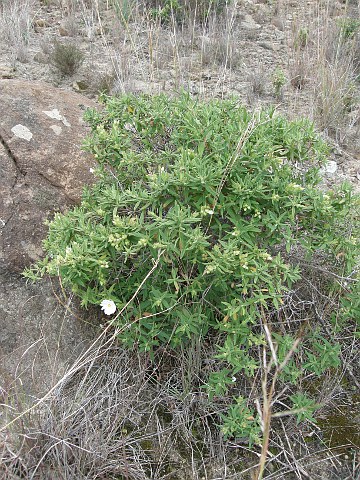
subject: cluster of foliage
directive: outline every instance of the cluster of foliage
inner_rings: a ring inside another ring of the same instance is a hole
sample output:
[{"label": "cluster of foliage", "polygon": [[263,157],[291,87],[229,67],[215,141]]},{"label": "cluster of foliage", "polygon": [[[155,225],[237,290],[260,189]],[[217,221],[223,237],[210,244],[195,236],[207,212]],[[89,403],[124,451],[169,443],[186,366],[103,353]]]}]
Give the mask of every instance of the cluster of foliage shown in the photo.
[{"label": "cluster of foliage", "polygon": [[[101,111],[88,110],[85,115],[93,131],[85,146],[98,161],[97,183],[84,191],[81,205],[65,214],[56,214],[44,244],[47,257],[25,273],[33,279],[45,274],[60,275],[64,284],[81,298],[83,306],[98,305],[106,298],[114,301],[120,313],[112,320],[121,328],[119,336],[124,346],[152,353],[159,347],[176,348],[189,342],[193,336],[216,336],[223,341],[217,347],[214,370],[205,381],[210,399],[230,395],[234,401],[223,421],[223,430],[226,436],[247,436],[253,443],[259,440],[259,420],[236,388],[236,375],[253,378],[260,366],[259,351],[267,343],[261,321],[282,306],[284,296],[302,276],[300,266],[290,262],[292,249],[299,249],[309,265],[314,254],[321,253],[340,275],[351,275],[358,253],[353,226],[357,200],[347,186],[325,192],[318,188],[319,169],[326,159],[327,148],[308,121],[288,122],[273,110],[251,114],[234,100],[199,102],[184,94],[177,98],[141,96],[103,97],[104,107]],[[339,365],[339,347],[308,328],[309,334],[300,353],[300,348],[283,367],[282,378],[295,385],[303,371],[317,375]],[[283,362],[294,343],[297,332],[287,332],[285,324],[281,330],[273,329],[272,336],[279,362]],[[315,404],[299,392],[290,398],[300,421],[310,416]],[[341,282],[329,282],[329,289],[338,296],[351,291],[352,283],[344,287]],[[142,282],[156,261],[158,266],[147,281]],[[345,316],[351,315],[351,307],[344,303]],[[126,304],[138,288],[138,294],[132,304]],[[299,369],[297,354],[303,363]]]},{"label": "cluster of foliage", "polygon": [[357,34],[359,32],[360,22],[358,19],[350,17],[346,17],[339,20],[338,24],[340,28],[340,34],[342,38],[346,41],[346,40],[353,39]]},{"label": "cluster of foliage", "polygon": [[178,23],[181,23],[185,20],[190,18],[200,23],[205,23],[212,14],[221,14],[226,6],[226,5],[230,4],[230,0],[156,0],[154,1],[150,1],[150,5],[152,5],[150,12],[153,17],[159,19],[164,23],[174,20]]}]

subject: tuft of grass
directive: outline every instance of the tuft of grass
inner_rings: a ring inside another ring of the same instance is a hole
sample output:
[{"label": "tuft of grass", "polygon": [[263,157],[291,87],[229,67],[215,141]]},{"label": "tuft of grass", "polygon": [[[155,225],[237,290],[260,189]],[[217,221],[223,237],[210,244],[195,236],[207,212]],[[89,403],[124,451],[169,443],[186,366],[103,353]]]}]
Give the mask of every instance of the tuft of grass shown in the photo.
[{"label": "tuft of grass", "polygon": [[343,136],[342,130],[347,126],[347,115],[356,104],[355,95],[355,80],[351,66],[347,63],[339,59],[334,65],[324,65],[319,67],[318,74],[318,80],[315,86],[314,96],[315,98],[315,117],[320,128],[326,131],[328,135],[335,138],[340,141]]},{"label": "tuft of grass", "polygon": [[290,83],[294,89],[300,90],[304,88],[309,79],[307,73],[308,65],[305,59],[301,55],[296,57],[295,61],[289,69],[290,77]]},{"label": "tuft of grass", "polygon": [[206,25],[211,18],[215,16],[221,16],[229,5],[232,3],[231,0],[148,0],[146,3],[149,10],[153,17],[161,20],[163,24],[171,23],[172,20],[175,20],[177,24],[185,24],[189,22],[195,24]]},{"label": "tuft of grass", "polygon": [[309,33],[308,28],[304,27],[301,27],[296,34],[294,42],[294,48],[295,50],[300,49],[304,49],[307,45],[309,41]]},{"label": "tuft of grass", "polygon": [[[0,478],[35,478],[41,480],[52,478],[68,478],[82,480],[97,478],[147,480],[158,480],[191,478],[198,480],[215,469],[223,478],[227,471],[235,473],[234,467],[230,465],[231,451],[226,452],[226,448],[215,426],[217,416],[212,405],[198,387],[204,350],[201,337],[176,358],[165,351],[158,352],[154,366],[150,367],[148,355],[132,354],[108,342],[91,352],[81,368],[77,372],[66,376],[48,398],[41,401],[39,407],[24,414],[26,407],[20,400],[21,395],[3,391],[7,425],[1,435],[0,466]],[[219,463],[219,458],[228,459],[229,466]],[[19,414],[23,416],[17,422],[10,424]]]},{"label": "tuft of grass", "polygon": [[84,55],[80,49],[74,44],[70,43],[61,43],[55,40],[52,52],[50,56],[50,61],[53,66],[58,69],[61,74],[65,76],[71,76],[79,69],[82,64],[84,60]]},{"label": "tuft of grass", "polygon": [[260,97],[265,94],[266,88],[266,83],[265,78],[266,78],[264,69],[262,67],[258,67],[255,71],[250,72],[248,76],[249,88],[249,95],[251,96]]},{"label": "tuft of grass", "polygon": [[323,30],[318,32],[318,48],[315,58],[313,76],[315,81],[314,92],[314,117],[319,127],[341,144],[347,135],[348,127],[350,123],[348,114],[354,110],[358,104],[358,97],[356,84],[358,73],[358,53],[359,37],[357,32],[358,23],[351,18],[344,18],[340,21],[326,22]]},{"label": "tuft of grass", "polygon": [[226,15],[224,14],[221,20],[215,17],[209,23],[207,31],[207,35],[201,43],[201,53],[200,51],[202,65],[209,65],[213,64],[227,68],[236,68],[240,62],[240,56],[237,47],[237,33],[235,30],[235,10],[228,9]]},{"label": "tuft of grass", "polygon": [[340,28],[340,36],[346,41],[354,38],[357,33],[359,32],[360,24],[360,20],[352,17],[347,17],[340,19],[338,23]]}]

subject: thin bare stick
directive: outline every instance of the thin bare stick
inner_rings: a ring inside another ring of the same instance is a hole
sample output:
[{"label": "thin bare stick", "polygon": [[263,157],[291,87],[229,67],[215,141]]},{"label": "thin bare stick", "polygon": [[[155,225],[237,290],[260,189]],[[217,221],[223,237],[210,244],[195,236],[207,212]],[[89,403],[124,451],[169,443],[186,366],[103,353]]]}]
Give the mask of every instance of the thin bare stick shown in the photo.
[{"label": "thin bare stick", "polygon": [[[263,400],[262,418],[263,432],[263,438],[261,454],[257,475],[257,480],[262,480],[263,478],[267,458],[270,435],[271,418],[276,415],[272,415],[272,410],[273,398],[275,391],[275,387],[278,376],[287,364],[301,341],[301,337],[298,337],[294,342],[291,348],[283,361],[279,366],[277,363],[277,358],[269,329],[266,322],[265,312],[263,311],[262,317],[263,325],[266,334],[266,338],[272,355],[272,360],[267,366],[266,357],[266,349],[264,346],[263,354],[264,358],[263,362],[264,366],[264,374],[262,382]],[[271,384],[270,389],[267,391],[267,379],[273,365],[274,363],[276,367]]]}]

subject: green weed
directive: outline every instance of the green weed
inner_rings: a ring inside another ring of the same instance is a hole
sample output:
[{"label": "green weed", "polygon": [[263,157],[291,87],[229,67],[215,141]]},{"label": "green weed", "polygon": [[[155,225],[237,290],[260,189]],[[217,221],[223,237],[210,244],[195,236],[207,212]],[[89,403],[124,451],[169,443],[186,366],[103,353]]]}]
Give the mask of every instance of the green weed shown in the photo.
[{"label": "green weed", "polygon": [[173,19],[178,23],[182,23],[188,19],[200,23],[206,23],[211,15],[221,15],[228,4],[232,3],[228,0],[156,0],[158,1],[149,2],[151,15],[155,18],[160,19],[162,23],[167,23]]},{"label": "green weed", "polygon": [[276,68],[276,69],[273,74],[272,81],[274,89],[274,93],[276,97],[280,98],[281,97],[283,92],[283,88],[286,83],[287,79],[285,73],[280,67]]},{"label": "green weed", "polygon": [[342,39],[347,40],[354,38],[357,33],[358,33],[360,25],[360,21],[355,18],[347,17],[342,19],[338,22],[340,29],[340,35]]}]

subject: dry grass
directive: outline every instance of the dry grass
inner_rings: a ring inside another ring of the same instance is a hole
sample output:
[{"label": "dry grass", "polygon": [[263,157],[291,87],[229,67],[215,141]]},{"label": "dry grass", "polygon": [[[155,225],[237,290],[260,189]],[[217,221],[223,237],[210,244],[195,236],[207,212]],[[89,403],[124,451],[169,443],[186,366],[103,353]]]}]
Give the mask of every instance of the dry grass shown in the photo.
[{"label": "dry grass", "polygon": [[[226,8],[220,18],[217,13],[207,18],[206,25],[196,21],[196,17],[185,15],[182,22],[178,22],[174,15],[170,14],[165,26],[160,18],[154,17],[149,10],[141,9],[138,3],[128,2],[122,2],[115,0],[113,4],[115,14],[112,18],[110,35],[102,35],[105,49],[110,58],[117,76],[116,91],[127,91],[133,82],[146,82],[150,85],[154,86],[156,91],[163,87],[164,79],[171,89],[187,88],[192,77],[197,74],[201,78],[201,70],[204,65],[220,67],[226,71],[235,69],[239,66],[240,57],[236,47],[234,26],[236,7],[236,3],[230,8]],[[87,32],[93,32],[97,30],[105,33],[105,27],[107,12],[94,3],[92,7],[83,11]],[[191,8],[189,3],[185,8]],[[111,43],[106,39],[111,37]]]},{"label": "dry grass", "polygon": [[264,68],[260,66],[255,70],[250,72],[248,76],[249,88],[249,93],[250,97],[260,97],[265,94],[266,90],[266,76]]},{"label": "dry grass", "polygon": [[66,17],[65,17],[61,24],[62,33],[68,35],[66,36],[74,37],[78,35],[80,31],[78,23],[76,18],[74,15],[70,15]]},{"label": "dry grass", "polygon": [[319,129],[339,144],[345,143],[350,130],[357,121],[354,117],[359,102],[359,90],[357,82],[358,74],[358,67],[359,31],[358,20],[353,18],[354,13],[349,2],[346,2],[339,17],[339,11],[334,12],[333,4],[327,1],[318,5],[314,14],[295,19],[292,28],[291,47],[288,64],[288,68],[290,83],[294,89],[307,91],[308,106],[314,107],[308,111]]},{"label": "dry grass", "polygon": [[309,81],[308,68],[308,64],[302,58],[298,58],[289,68],[290,82],[293,88],[299,90],[303,89]]},{"label": "dry grass", "polygon": [[319,66],[318,75],[318,82],[315,86],[314,96],[315,100],[315,117],[319,126],[330,136],[335,138],[340,144],[344,141],[346,133],[347,121],[347,115],[352,109],[355,103],[354,100],[355,89],[353,72],[348,63],[340,60],[333,65],[327,65]]},{"label": "dry grass", "polygon": [[314,75],[315,84],[314,91],[315,109],[314,116],[320,128],[324,130],[328,135],[336,139],[339,143],[343,143],[346,137],[349,120],[348,115],[358,103],[356,81],[357,76],[356,47],[358,43],[358,33],[352,38],[345,37],[340,22],[331,22],[329,20],[323,23],[324,28],[318,31],[317,51]]},{"label": "dry grass", "polygon": [[[41,406],[22,417],[20,422],[7,429],[3,435],[2,471],[5,478],[16,478],[19,474],[28,479],[66,478],[71,479],[120,478],[141,480],[170,478],[177,479],[190,478],[199,479],[215,470],[219,476],[232,469],[221,461],[229,455],[216,426],[218,415],[204,393],[197,388],[201,366],[200,361],[201,342],[195,342],[191,348],[183,351],[178,360],[163,351],[152,365],[146,355],[141,356],[127,352],[117,347],[106,348],[92,365],[83,368],[63,382]],[[9,396],[6,400],[9,420],[25,408]]]},{"label": "dry grass", "polygon": [[9,54],[11,58],[13,64],[16,60],[23,63],[28,60],[28,47],[30,36],[32,33],[32,16],[34,9],[34,0],[6,0],[1,2],[0,3],[0,36],[2,39],[8,46],[10,50]]}]

